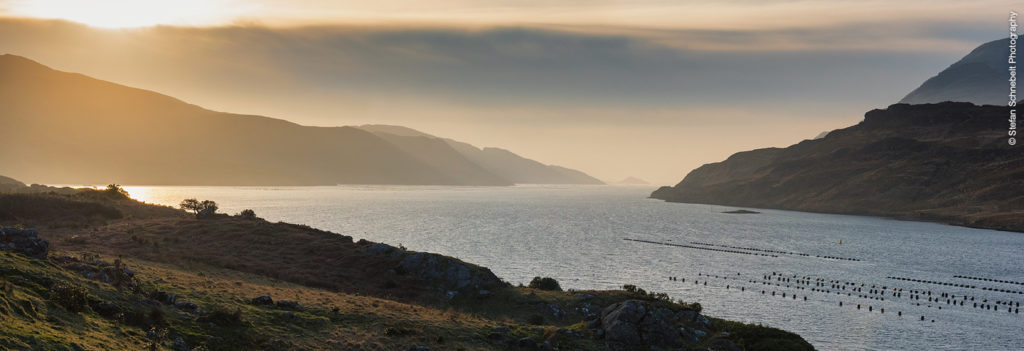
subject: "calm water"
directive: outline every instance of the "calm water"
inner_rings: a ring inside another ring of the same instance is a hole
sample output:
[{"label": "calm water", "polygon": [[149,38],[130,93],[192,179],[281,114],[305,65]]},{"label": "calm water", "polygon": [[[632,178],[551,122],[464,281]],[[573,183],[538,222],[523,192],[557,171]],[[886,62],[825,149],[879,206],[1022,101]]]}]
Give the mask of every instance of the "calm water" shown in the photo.
[{"label": "calm water", "polygon": [[[1024,348],[1024,315],[1008,312],[1004,301],[1024,302],[1024,294],[989,291],[980,287],[1024,291],[1024,285],[962,279],[955,275],[1024,282],[1024,234],[864,217],[761,210],[762,214],[741,215],[720,213],[733,208],[706,205],[672,204],[646,198],[652,188],[594,186],[439,187],[343,186],[335,187],[127,187],[134,197],[152,203],[175,205],[185,197],[216,200],[224,212],[236,213],[248,207],[267,220],[299,223],[360,238],[453,256],[491,268],[497,275],[515,284],[539,275],[556,277],[565,288],[615,288],[627,283],[703,304],[708,315],[777,327],[797,332],[821,350],[1018,350]],[[912,290],[930,291],[933,298],[948,292],[958,301],[969,295],[963,306],[928,301],[926,292],[917,301],[909,298]],[[891,276],[972,285],[974,289],[887,279]],[[831,288],[828,279],[864,285],[862,292]],[[791,279],[780,286],[763,284],[775,272]],[[825,287],[799,283],[793,276],[825,279]],[[752,255],[752,249],[785,251],[771,256]],[[683,245],[679,247],[623,240],[627,238]],[[973,308],[973,302],[997,307],[998,311]],[[871,285],[888,288],[884,294],[871,294]],[[904,289],[900,297],[891,296],[893,288]],[[850,260],[820,258],[816,255],[856,259]],[[701,248],[727,249],[734,252],[705,250]]]}]

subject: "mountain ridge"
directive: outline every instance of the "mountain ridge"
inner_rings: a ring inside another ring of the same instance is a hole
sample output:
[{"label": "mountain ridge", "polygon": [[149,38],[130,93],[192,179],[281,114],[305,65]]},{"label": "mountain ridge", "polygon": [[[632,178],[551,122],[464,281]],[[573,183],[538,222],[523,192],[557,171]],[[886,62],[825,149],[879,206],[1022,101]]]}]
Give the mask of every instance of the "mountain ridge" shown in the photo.
[{"label": "mountain ridge", "polygon": [[1007,59],[1009,55],[1009,37],[984,43],[936,75],[923,82],[920,86],[909,93],[898,102],[912,104],[935,103],[948,101],[959,102],[969,102],[981,105],[1004,105],[1008,103],[1009,76]]},{"label": "mountain ridge", "polygon": [[514,183],[475,163],[442,141],[387,138],[357,127],[313,127],[265,116],[236,114],[209,110],[160,93],[105,81],[80,74],[58,71],[25,57],[5,53],[0,58],[0,106],[0,124],[17,131],[4,139],[11,145],[24,145],[0,149],[0,160],[9,176],[52,184],[104,184],[112,181],[123,184],[152,185],[315,185],[362,184],[505,186]]},{"label": "mountain ridge", "polygon": [[[495,147],[487,147],[479,148],[471,144],[448,138],[442,138],[407,127],[388,125],[363,125],[358,128],[369,131],[387,140],[391,140],[397,144],[410,143],[419,138],[431,138],[445,143],[468,160],[489,172],[516,184],[570,184],[601,185],[603,182],[581,171],[555,165],[549,165],[523,157],[508,150]],[[414,154],[423,150],[410,148],[409,152]]]}]

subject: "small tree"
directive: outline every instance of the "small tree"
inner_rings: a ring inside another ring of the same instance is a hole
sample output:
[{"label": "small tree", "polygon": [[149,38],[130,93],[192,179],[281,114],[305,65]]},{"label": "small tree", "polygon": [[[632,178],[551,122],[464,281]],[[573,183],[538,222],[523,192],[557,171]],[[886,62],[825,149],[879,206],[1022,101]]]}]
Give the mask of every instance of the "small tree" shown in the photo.
[{"label": "small tree", "polygon": [[179,205],[181,209],[188,211],[192,211],[197,216],[201,213],[205,211],[215,212],[218,208],[216,202],[209,200],[205,200],[201,202],[194,198],[190,198],[182,201]]},{"label": "small tree", "polygon": [[189,198],[182,201],[179,205],[182,210],[191,211],[195,214],[198,214],[201,209],[200,203],[197,199],[193,198]]}]

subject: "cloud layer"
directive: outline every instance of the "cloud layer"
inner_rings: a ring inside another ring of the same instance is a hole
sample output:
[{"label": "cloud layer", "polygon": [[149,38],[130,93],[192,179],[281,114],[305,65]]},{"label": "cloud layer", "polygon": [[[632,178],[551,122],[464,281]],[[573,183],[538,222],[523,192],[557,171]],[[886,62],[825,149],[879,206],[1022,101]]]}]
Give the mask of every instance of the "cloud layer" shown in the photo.
[{"label": "cloud layer", "polygon": [[[467,27],[463,26],[339,25],[293,27],[237,26],[193,28],[157,27],[126,30],[103,30],[61,21],[0,19],[0,52],[22,55],[61,70],[79,72],[119,83],[155,90],[213,109],[269,115],[305,124],[332,125],[375,123],[401,124],[485,146],[502,146],[544,161],[579,168],[612,180],[633,174],[658,181],[679,178],[689,169],[744,148],[787,144],[854,121],[867,109],[887,106],[982,42],[998,38],[1001,18],[989,26],[971,22],[851,24],[813,29],[737,30],[658,29],[602,26]],[[695,136],[721,132],[745,140],[740,143],[716,143]],[[787,125],[783,134],[763,135],[763,131]],[[618,158],[592,158],[599,149]],[[695,146],[710,151],[695,153]],[[659,158],[673,157],[671,164]]]}]

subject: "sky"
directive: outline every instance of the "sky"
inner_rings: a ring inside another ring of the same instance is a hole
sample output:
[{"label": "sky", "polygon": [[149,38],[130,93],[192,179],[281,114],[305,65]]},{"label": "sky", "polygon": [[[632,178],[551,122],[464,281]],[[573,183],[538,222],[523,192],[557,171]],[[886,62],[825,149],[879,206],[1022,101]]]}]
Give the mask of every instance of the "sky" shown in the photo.
[{"label": "sky", "polygon": [[264,115],[309,125],[395,124],[478,145],[504,148],[541,162],[575,168],[610,182],[634,175],[660,185],[673,185],[694,168],[752,148],[787,146],[825,131],[856,124],[868,110],[887,107],[982,43],[1005,37],[1009,11],[1015,9],[1010,1],[764,1],[566,0],[325,1],[147,0],[97,1],[57,0],[0,0],[0,52],[24,56],[54,68],[159,92],[214,110]]}]

